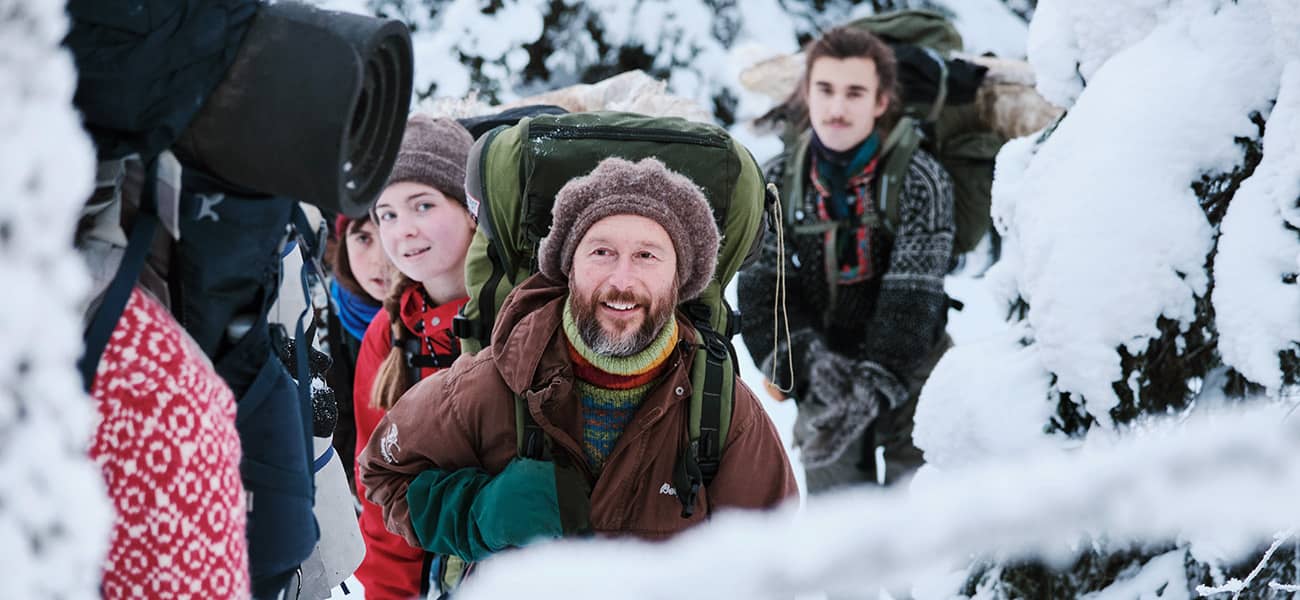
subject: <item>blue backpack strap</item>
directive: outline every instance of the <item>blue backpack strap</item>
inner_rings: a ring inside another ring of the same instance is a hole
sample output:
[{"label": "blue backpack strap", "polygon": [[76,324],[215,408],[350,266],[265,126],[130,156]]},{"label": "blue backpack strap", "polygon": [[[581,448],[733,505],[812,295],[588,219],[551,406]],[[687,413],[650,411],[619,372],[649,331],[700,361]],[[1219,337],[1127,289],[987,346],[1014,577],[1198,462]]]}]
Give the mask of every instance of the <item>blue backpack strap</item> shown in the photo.
[{"label": "blue backpack strap", "polygon": [[[173,177],[179,173],[179,165],[170,154],[164,153],[144,161],[144,174],[138,207],[125,250],[117,271],[96,309],[84,334],[84,351],[77,364],[85,391],[90,392],[98,366],[103,353],[143,270],[160,223],[159,215],[160,205],[158,194],[162,164],[166,160],[166,176]],[[177,181],[168,186],[169,193],[179,193]]]},{"label": "blue backpack strap", "polygon": [[330,461],[335,455],[335,451],[332,445],[328,445],[322,455],[316,458],[313,465],[313,472],[318,473],[327,466]]},{"label": "blue backpack strap", "polygon": [[159,221],[156,212],[157,158],[147,162],[140,204],[124,255],[116,273],[92,319],[84,336],[85,342],[84,352],[78,363],[84,389],[89,393],[92,388],[98,365],[111,335],[123,312],[143,268],[157,230]]},{"label": "blue backpack strap", "polygon": [[[324,286],[325,272],[321,258],[323,254],[321,239],[300,205],[295,205],[291,219],[302,261],[299,277],[306,306],[298,318],[295,327],[295,362],[299,401],[303,414],[303,424],[312,423],[314,419],[311,396],[311,381],[309,348],[317,329],[316,305],[312,291],[315,286]],[[303,427],[304,441],[308,450],[308,456],[312,456],[311,428]],[[320,469],[313,464],[313,473]]]}]

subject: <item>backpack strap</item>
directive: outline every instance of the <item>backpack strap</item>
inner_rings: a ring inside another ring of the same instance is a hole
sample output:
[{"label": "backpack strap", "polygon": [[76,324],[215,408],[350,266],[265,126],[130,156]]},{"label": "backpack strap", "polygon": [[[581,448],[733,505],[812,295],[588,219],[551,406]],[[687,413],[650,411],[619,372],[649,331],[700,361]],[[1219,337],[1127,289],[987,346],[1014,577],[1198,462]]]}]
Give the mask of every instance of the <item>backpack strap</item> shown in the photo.
[{"label": "backpack strap", "polygon": [[782,167],[780,192],[784,203],[784,211],[783,220],[788,228],[799,227],[799,213],[802,209],[803,199],[805,193],[803,172],[811,142],[812,130],[810,129],[799,136],[791,152],[788,153]]},{"label": "backpack strap", "polygon": [[[144,161],[144,178],[141,186],[139,204],[123,256],[116,272],[92,317],[83,336],[85,348],[77,363],[84,389],[87,393],[91,391],[99,362],[149,256],[160,221],[159,212],[171,206],[173,213],[180,190],[181,165],[170,152],[165,152]],[[173,197],[161,202],[158,196],[160,185]]]},{"label": "backpack strap", "polygon": [[722,449],[728,434],[734,400],[735,365],[734,350],[723,336],[711,327],[709,306],[699,302],[691,302],[683,305],[684,310],[693,323],[701,342],[696,349],[691,372],[692,391],[688,413],[688,439],[674,471],[674,482],[684,518],[692,518],[700,489],[710,485],[720,466]]},{"label": "backpack strap", "polygon": [[469,151],[469,158],[466,168],[466,204],[477,225],[478,233],[483,235],[487,242],[486,255],[493,271],[477,293],[477,318],[467,316],[468,303],[462,307],[452,321],[452,333],[461,340],[474,340],[479,347],[489,345],[497,309],[496,300],[498,291],[507,274],[503,246],[493,220],[487,182],[489,174],[485,167],[493,140],[507,128],[499,125],[479,137]]},{"label": "backpack strap", "polygon": [[522,394],[516,394],[515,399],[515,409],[517,448],[517,455],[521,458],[536,460],[551,460],[550,442],[544,431],[535,421],[528,409],[526,399]]},{"label": "backpack strap", "polygon": [[[311,394],[312,378],[310,371],[309,349],[316,337],[321,309],[328,308],[328,295],[324,293],[314,293],[313,290],[324,290],[326,278],[322,260],[324,249],[322,232],[315,229],[299,203],[295,202],[291,217],[294,233],[302,260],[299,278],[306,306],[295,324],[295,357],[297,372],[293,375],[297,383],[299,403],[302,411],[304,441],[308,457],[313,456],[312,429],[308,425],[313,422]],[[314,495],[315,481],[313,476],[310,489]]]},{"label": "backpack strap", "polygon": [[928,46],[918,46],[927,57],[934,61],[939,71],[936,94],[925,119],[926,123],[933,123],[937,121],[941,114],[948,97],[948,88],[949,68],[946,60],[934,49]]},{"label": "backpack strap", "polygon": [[517,453],[520,458],[553,462],[554,466],[557,501],[564,537],[585,537],[591,535],[590,512],[590,498],[591,488],[584,474],[564,452],[554,452],[551,439],[536,422],[528,408],[526,398],[521,394],[516,394],[514,398],[517,439]]},{"label": "backpack strap", "polygon": [[450,367],[460,355],[459,346],[454,332],[449,331],[448,335],[452,351],[445,353],[432,352],[426,355],[423,351],[420,337],[409,337],[403,340],[393,339],[392,345],[402,352],[402,363],[405,369],[407,388],[412,387],[422,379],[421,370],[425,368],[434,368],[441,369]]},{"label": "backpack strap", "polygon": [[87,393],[91,391],[99,362],[115,327],[123,312],[136,282],[143,268],[158,226],[156,191],[158,166],[156,158],[146,163],[140,203],[124,255],[116,273],[91,321],[84,335],[85,345],[84,352],[78,361],[78,368],[81,374],[83,387]]},{"label": "backpack strap", "polygon": [[884,215],[883,224],[892,235],[896,231],[900,221],[899,206],[903,186],[911,160],[924,138],[919,122],[910,117],[902,117],[889,134],[882,149],[883,157],[883,165],[879,174],[877,188],[877,211]]},{"label": "backpack strap", "polygon": [[419,352],[419,339],[408,339],[403,351],[404,357],[404,364],[411,369],[434,368],[442,369],[450,367],[458,357],[457,353],[435,354],[423,354]]}]

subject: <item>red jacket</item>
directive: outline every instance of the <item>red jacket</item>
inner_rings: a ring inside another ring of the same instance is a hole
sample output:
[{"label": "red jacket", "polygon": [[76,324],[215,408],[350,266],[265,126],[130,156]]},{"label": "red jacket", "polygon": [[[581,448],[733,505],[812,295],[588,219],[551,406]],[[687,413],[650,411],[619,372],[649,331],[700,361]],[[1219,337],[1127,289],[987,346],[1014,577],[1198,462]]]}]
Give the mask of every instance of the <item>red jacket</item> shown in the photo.
[{"label": "red jacket", "polygon": [[[354,574],[364,587],[367,600],[405,600],[419,596],[424,583],[423,570],[425,551],[408,545],[400,536],[391,533],[385,528],[381,508],[365,499],[365,490],[358,478],[357,489],[361,503],[360,528],[366,547],[366,555]],[[387,311],[380,310],[368,327],[359,352],[353,390],[357,445],[354,458],[363,450],[386,411],[371,406],[371,391],[377,371],[392,349],[391,323]],[[406,289],[401,302],[401,318],[409,332],[424,331],[419,336],[421,348],[426,354],[431,344],[437,353],[450,353],[459,346],[451,331],[452,319],[468,299],[464,298],[437,306],[429,306],[419,285]],[[432,375],[437,369],[421,369],[421,378]]]}]

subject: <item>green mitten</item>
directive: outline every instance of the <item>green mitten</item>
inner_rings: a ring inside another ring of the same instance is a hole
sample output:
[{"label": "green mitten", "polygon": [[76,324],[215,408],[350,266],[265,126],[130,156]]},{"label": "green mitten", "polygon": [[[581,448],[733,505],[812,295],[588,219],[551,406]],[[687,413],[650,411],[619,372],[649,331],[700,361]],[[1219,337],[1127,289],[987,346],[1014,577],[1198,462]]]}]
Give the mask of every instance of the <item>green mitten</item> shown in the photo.
[{"label": "green mitten", "polygon": [[503,549],[522,546],[539,539],[561,537],[563,533],[555,487],[554,465],[549,462],[517,458],[495,477],[477,469],[465,468],[450,472],[434,469],[421,473],[408,488],[407,498],[412,526],[423,548],[431,552],[454,555],[471,562],[480,561]]},{"label": "green mitten", "polygon": [[563,537],[563,530],[557,498],[554,463],[529,459],[516,459],[481,490],[471,507],[470,518],[476,523],[483,543],[494,552],[512,547],[521,547],[535,541]]}]

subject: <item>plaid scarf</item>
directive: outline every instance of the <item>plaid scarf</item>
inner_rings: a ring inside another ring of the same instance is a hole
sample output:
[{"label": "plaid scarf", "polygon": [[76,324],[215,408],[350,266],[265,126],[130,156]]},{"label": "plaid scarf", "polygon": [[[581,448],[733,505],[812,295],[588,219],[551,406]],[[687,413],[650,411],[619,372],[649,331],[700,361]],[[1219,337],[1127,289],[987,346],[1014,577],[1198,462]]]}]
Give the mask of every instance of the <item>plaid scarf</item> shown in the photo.
[{"label": "plaid scarf", "polygon": [[877,274],[870,258],[875,240],[872,228],[862,224],[861,217],[869,211],[875,211],[872,184],[878,163],[879,137],[874,131],[862,144],[850,151],[839,153],[826,149],[814,135],[812,143],[814,151],[810,153],[810,167],[809,178],[816,193],[816,213],[821,221],[837,221],[841,225],[824,233],[825,256],[834,257],[838,284],[847,285],[871,279]]}]

